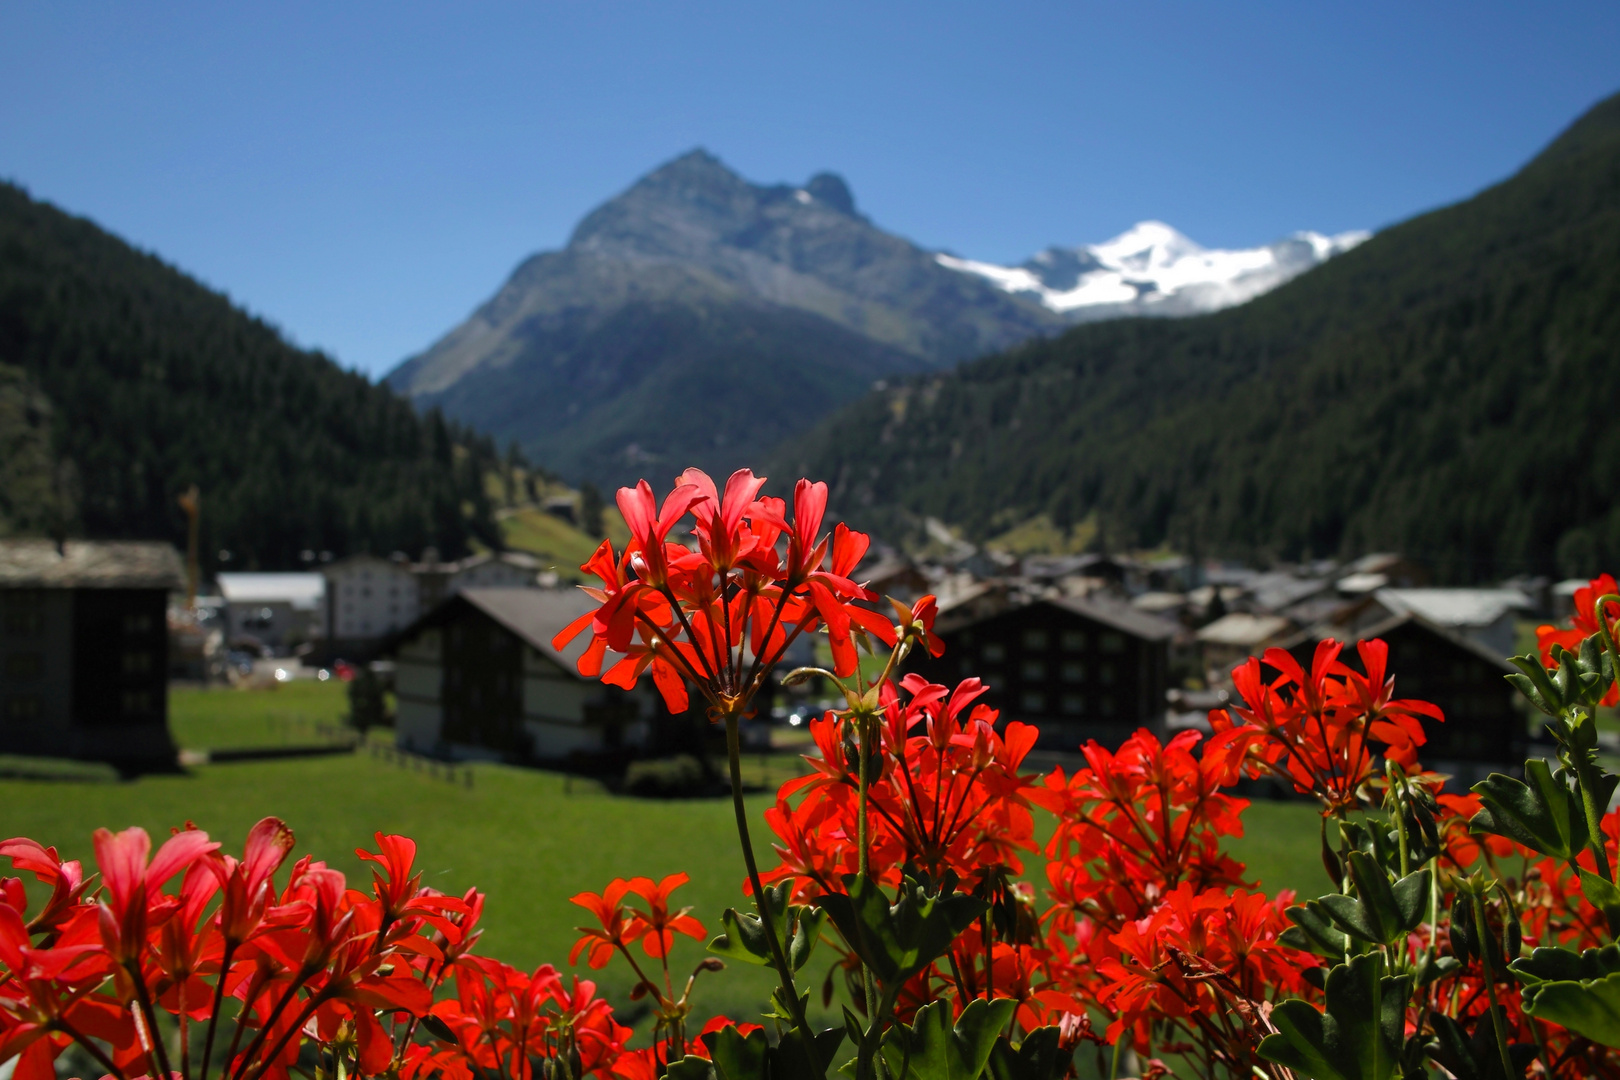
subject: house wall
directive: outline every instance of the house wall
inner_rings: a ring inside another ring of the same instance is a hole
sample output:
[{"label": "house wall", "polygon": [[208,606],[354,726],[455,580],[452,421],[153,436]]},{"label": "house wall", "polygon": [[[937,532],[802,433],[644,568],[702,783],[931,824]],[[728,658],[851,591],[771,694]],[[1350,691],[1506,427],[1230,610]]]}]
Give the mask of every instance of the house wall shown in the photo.
[{"label": "house wall", "polygon": [[426,751],[437,747],[441,740],[443,715],[442,685],[443,679],[443,633],[437,628],[428,628],[401,645],[396,655],[396,743],[404,749]]},{"label": "house wall", "polygon": [[72,647],[75,659],[72,682],[74,753],[77,757],[113,760],[148,760],[173,764],[176,752],[167,726],[167,657],[166,594],[165,590],[79,589],[73,594]]},{"label": "house wall", "polygon": [[407,567],[382,558],[358,557],[331,564],[325,569],[330,636],[338,642],[359,642],[374,641],[409,626],[419,615],[419,590],[416,580]]},{"label": "house wall", "polygon": [[535,585],[535,575],[533,571],[520,568],[496,559],[492,559],[466,568],[451,575],[447,587],[447,595],[452,595],[465,589],[482,588],[517,588]]},{"label": "house wall", "polygon": [[1167,643],[1144,639],[1059,607],[1041,603],[1024,606],[942,635],[947,651],[939,660],[916,653],[910,667],[931,680],[950,686],[971,675],[981,678],[991,689],[983,700],[1001,711],[1003,719],[1032,723],[1041,729],[1040,746],[1071,751],[1090,738],[1115,746],[1138,727],[1162,729],[1168,661]]},{"label": "house wall", "polygon": [[0,745],[15,753],[66,755],[72,753],[72,644],[73,592],[60,589],[0,589]]}]

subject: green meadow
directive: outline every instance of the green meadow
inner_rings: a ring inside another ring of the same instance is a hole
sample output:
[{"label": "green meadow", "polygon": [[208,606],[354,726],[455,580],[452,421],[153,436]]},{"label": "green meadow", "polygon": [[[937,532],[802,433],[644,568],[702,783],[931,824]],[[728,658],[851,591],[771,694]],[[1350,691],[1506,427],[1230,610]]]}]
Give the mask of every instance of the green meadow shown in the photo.
[{"label": "green meadow", "polygon": [[[90,768],[33,777],[0,769],[6,835],[28,835],[89,863],[94,828],[144,826],[157,840],[189,819],[235,850],[252,824],[267,814],[282,818],[297,832],[297,855],[314,854],[366,888],[370,870],[354,853],[378,831],[403,833],[418,842],[418,867],[425,883],[450,894],[475,886],[488,893],[480,951],[528,969],[548,961],[565,970],[567,954],[586,913],[568,900],[581,891],[600,891],[611,878],[686,872],[693,880],[675,895],[715,933],[722,910],[740,903],[743,871],[728,799],[657,801],[611,795],[595,784],[541,771],[485,763],[457,769],[453,779],[361,748],[356,754],[201,765],[180,774],[121,781]],[[345,710],[342,686],[336,683],[294,683],[271,691],[176,689],[172,695],[172,725],[178,743],[192,749],[313,742],[319,725],[336,724]],[[1260,803],[1246,813],[1247,834],[1231,847],[1268,890],[1286,887],[1320,890],[1316,814],[1308,804]],[[755,1014],[773,982],[765,970],[733,967],[723,974],[701,976],[698,1011]],[[621,961],[598,974],[579,968],[581,976],[595,978],[617,1005],[626,1006],[632,979]],[[774,863],[761,816],[770,799],[763,793],[749,797],[755,846],[763,866]],[[678,982],[704,954],[698,943],[684,941],[673,957]],[[786,759],[770,762],[777,777],[785,775]],[[812,961],[817,984],[827,965]]]}]

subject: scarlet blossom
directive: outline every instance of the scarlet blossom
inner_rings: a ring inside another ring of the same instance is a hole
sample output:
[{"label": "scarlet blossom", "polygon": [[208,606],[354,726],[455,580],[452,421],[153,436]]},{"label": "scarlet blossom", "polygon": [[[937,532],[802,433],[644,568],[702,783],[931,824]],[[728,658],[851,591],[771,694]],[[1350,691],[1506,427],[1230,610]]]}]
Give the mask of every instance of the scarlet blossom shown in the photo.
[{"label": "scarlet blossom", "polygon": [[570,951],[569,960],[570,965],[576,964],[580,954],[588,950],[588,963],[592,969],[604,968],[612,957],[614,950],[626,948],[626,942],[633,938],[637,920],[628,907],[621,902],[630,889],[630,883],[622,879],[614,879],[601,894],[582,892],[570,898],[571,902],[584,908],[596,916],[600,926],[575,928],[582,934]]},{"label": "scarlet blossom", "polygon": [[661,958],[667,956],[676,932],[701,941],[707,933],[699,921],[688,914],[690,907],[672,910],[668,902],[674,890],[690,880],[688,875],[683,872],[667,876],[656,884],[646,877],[634,877],[627,884],[628,891],[641,897],[647,904],[646,910],[630,908],[636,920],[626,931],[626,937],[633,938],[639,933],[643,948],[650,957]]}]

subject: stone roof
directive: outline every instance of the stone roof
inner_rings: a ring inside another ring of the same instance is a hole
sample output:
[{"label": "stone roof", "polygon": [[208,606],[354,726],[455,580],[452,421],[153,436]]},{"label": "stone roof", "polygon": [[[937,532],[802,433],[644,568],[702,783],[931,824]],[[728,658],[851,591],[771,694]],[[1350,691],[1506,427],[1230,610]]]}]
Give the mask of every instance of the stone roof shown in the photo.
[{"label": "stone roof", "polygon": [[55,542],[47,539],[0,539],[0,588],[38,588],[179,589],[184,587],[184,570],[181,558],[174,546],[160,542],[104,541],[67,541],[59,552]]}]

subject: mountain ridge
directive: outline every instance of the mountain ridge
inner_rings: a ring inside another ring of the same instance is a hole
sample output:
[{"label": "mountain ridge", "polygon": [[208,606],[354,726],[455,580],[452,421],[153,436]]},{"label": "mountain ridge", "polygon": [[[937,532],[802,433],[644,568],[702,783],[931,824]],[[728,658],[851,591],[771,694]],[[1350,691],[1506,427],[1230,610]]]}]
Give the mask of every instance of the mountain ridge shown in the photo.
[{"label": "mountain ridge", "polygon": [[1620,94],[1598,103],[1511,177],[1468,199],[1385,229],[1366,243],[1246,305],[1188,319],[1103,321],[964,365],[951,373],[901,379],[853,404],[774,456],[777,470],[828,478],[843,511],[871,527],[900,536],[927,515],[957,524],[979,539],[1041,514],[1066,531],[1088,520],[1112,546],[1159,544],[1259,559],[1397,549],[1428,560],[1443,580],[1468,581],[1524,571],[1578,574],[1620,557],[1620,433],[1609,414],[1620,390]]}]

